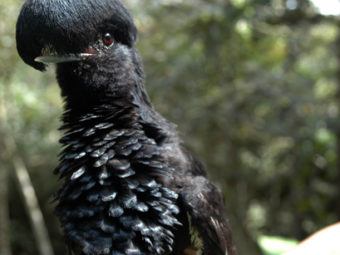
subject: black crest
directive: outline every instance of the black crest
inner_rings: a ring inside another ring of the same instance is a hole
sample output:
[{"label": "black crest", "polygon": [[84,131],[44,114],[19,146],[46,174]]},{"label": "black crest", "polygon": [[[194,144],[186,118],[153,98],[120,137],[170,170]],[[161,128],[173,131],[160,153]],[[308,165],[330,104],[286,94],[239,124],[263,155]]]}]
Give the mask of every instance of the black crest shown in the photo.
[{"label": "black crest", "polygon": [[74,53],[82,50],[97,39],[101,32],[107,31],[112,33],[116,41],[131,47],[134,43],[137,35],[137,31],[132,18],[127,10],[119,0],[27,0],[23,6],[17,24],[16,38],[18,51],[23,60],[28,64],[39,70],[44,70],[44,65],[33,60],[41,55],[43,50],[49,47],[59,53],[69,53],[70,48]]}]

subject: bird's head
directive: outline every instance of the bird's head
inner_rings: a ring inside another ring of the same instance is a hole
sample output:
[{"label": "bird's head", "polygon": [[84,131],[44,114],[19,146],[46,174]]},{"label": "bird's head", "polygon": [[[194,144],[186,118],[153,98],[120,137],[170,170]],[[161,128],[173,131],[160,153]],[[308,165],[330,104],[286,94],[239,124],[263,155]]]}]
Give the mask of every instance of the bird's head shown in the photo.
[{"label": "bird's head", "polygon": [[61,63],[81,61],[93,57],[108,54],[114,50],[118,44],[128,47],[133,47],[136,39],[137,32],[130,14],[119,0],[27,0],[24,4],[18,19],[16,35],[18,52],[22,59],[29,65],[41,71],[45,69],[45,65],[49,63]]},{"label": "bird's head", "polygon": [[131,16],[120,0],[27,0],[24,4],[18,19],[16,36],[19,55],[29,65],[41,71],[45,70],[47,64],[52,63],[57,64],[57,76],[63,95],[68,98],[73,98],[77,101],[82,100],[90,100],[94,97],[99,97],[113,90],[122,92],[131,90],[131,86],[122,86],[128,83],[133,84],[137,80],[143,77],[143,73],[138,56],[134,48],[137,31]]}]

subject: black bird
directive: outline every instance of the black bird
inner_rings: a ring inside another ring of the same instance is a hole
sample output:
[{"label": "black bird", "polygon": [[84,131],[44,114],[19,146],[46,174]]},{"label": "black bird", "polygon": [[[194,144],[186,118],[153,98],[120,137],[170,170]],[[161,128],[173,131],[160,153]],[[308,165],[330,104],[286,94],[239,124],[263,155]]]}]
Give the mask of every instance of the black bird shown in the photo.
[{"label": "black bird", "polygon": [[219,191],[207,178],[202,165],[183,146],[174,126],[157,113],[151,104],[144,87],[144,76],[142,64],[135,47],[137,31],[130,14],[119,0],[27,0],[23,6],[17,22],[17,49],[22,59],[28,64],[42,72],[48,63],[55,63],[57,76],[65,103],[65,111],[62,119],[64,135],[60,142],[64,146],[60,156],[60,163],[55,171],[64,181],[56,196],[56,213],[59,218],[71,254],[94,255],[106,254],[115,255],[199,255],[235,255],[228,224],[225,219],[223,202]]}]

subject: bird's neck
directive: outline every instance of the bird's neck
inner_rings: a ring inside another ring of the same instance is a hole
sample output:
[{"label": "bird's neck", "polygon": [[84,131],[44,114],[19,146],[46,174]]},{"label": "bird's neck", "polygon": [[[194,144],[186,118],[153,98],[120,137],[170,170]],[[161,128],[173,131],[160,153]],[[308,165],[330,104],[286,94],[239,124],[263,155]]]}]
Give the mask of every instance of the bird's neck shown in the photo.
[{"label": "bird's neck", "polygon": [[115,129],[128,129],[143,130],[147,136],[159,143],[167,142],[175,138],[175,134],[176,126],[165,119],[154,109],[144,88],[144,84],[136,84],[135,90],[130,93],[124,94],[116,94],[108,93],[99,97],[97,94],[94,99],[87,95],[81,96],[77,99],[66,97],[65,98],[64,114],[62,119],[63,125],[61,129],[67,132],[71,132],[78,129],[80,124],[78,123],[85,123],[89,130],[105,123],[113,124]]},{"label": "bird's neck", "polygon": [[62,63],[57,66],[57,79],[63,96],[65,100],[65,106],[66,110],[81,113],[86,113],[94,108],[98,108],[105,106],[112,105],[115,109],[117,100],[120,104],[133,105],[137,107],[152,111],[152,107],[144,86],[144,73],[143,66],[138,53],[135,49],[127,49],[123,47],[116,52],[114,56],[108,56],[105,58],[100,58],[86,62],[80,62]]}]

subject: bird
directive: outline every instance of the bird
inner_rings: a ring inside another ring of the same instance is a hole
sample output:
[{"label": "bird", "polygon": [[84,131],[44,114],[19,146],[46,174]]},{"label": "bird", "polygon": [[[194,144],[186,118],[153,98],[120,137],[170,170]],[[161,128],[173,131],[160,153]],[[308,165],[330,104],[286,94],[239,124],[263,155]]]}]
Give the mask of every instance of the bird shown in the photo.
[{"label": "bird", "polygon": [[155,109],[150,100],[145,87],[145,76],[141,58],[136,48],[137,30],[133,18],[121,0],[26,0],[21,9],[16,26],[16,37],[18,53],[25,63],[40,71],[45,71],[48,65],[56,65],[56,76],[64,103],[64,110],[61,127],[62,137],[60,141],[62,148],[59,157],[59,164],[55,170],[61,181],[59,189],[55,195],[55,213],[59,220],[70,255],[236,255],[230,225],[225,214],[225,206],[220,190],[208,179],[204,166],[186,147],[178,134],[176,126],[164,118]]}]

